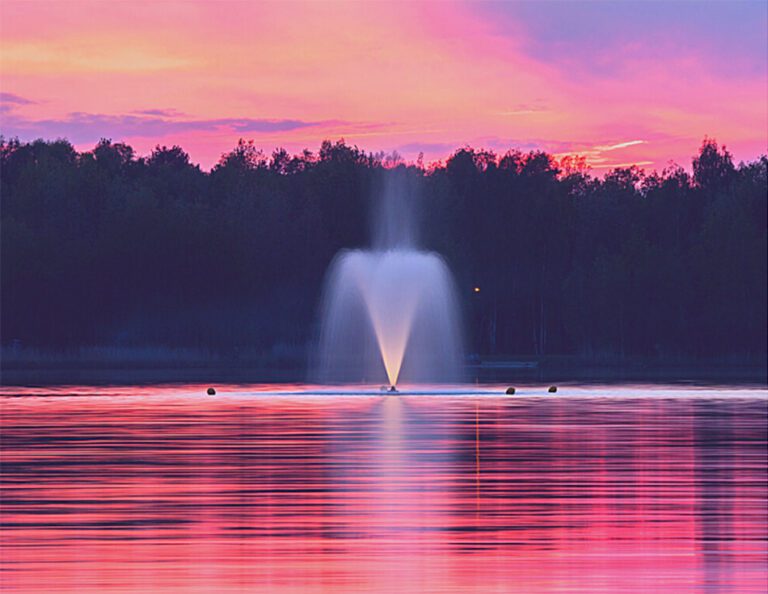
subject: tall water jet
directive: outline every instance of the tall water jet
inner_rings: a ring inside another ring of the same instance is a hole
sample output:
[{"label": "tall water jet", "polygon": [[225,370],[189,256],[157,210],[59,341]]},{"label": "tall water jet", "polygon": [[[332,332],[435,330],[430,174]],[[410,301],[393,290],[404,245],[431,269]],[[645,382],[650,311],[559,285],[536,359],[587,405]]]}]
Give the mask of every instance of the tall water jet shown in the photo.
[{"label": "tall water jet", "polygon": [[406,200],[407,187],[389,171],[389,183],[379,199],[373,222],[373,250],[346,250],[339,253],[332,263],[326,277],[322,311],[320,346],[317,372],[319,381],[328,383],[349,382],[380,383],[386,380],[391,387],[403,382],[451,383],[462,380],[462,345],[459,313],[451,274],[443,258],[435,253],[418,249],[411,200]]}]

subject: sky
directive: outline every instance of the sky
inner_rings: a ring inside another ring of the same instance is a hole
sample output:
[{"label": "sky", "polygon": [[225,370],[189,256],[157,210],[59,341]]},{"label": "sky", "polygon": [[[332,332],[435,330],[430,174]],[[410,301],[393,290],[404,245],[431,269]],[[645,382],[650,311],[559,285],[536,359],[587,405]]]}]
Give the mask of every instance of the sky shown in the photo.
[{"label": "sky", "polygon": [[367,151],[396,151],[411,162],[422,152],[426,163],[444,159],[465,145],[497,151],[542,149],[559,156],[582,154],[597,173],[628,164],[661,170],[672,162],[688,167],[705,135],[726,145],[737,160],[751,160],[768,151],[768,1],[750,0],[660,2],[651,0],[487,2],[283,2],[66,1],[0,1],[0,134],[23,139],[67,137],[80,151],[92,148],[101,137],[129,143],[142,155],[157,145],[180,145],[206,170],[243,137],[269,153],[276,148],[317,150],[323,139],[342,139]]}]

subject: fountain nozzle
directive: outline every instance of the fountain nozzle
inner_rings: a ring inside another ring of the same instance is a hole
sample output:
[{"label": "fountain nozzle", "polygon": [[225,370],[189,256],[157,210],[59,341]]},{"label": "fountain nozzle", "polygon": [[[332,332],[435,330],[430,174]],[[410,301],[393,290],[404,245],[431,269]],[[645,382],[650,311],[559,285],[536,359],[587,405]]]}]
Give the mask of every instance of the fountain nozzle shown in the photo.
[{"label": "fountain nozzle", "polygon": [[398,391],[395,386],[396,385],[391,385],[388,390],[388,392],[393,393],[399,392]]}]

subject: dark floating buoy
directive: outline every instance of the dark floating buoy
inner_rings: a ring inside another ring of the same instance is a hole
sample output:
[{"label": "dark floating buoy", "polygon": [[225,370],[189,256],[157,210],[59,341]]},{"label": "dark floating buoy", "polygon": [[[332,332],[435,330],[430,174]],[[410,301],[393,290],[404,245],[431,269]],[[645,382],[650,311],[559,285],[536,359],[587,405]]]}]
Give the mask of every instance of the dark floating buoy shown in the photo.
[{"label": "dark floating buoy", "polygon": [[207,390],[207,394],[210,395],[215,395],[216,393],[215,389],[213,387],[209,387]]},{"label": "dark floating buoy", "polygon": [[506,390],[506,394],[509,395],[514,395],[516,390],[514,387],[508,387]]},{"label": "dark floating buoy", "polygon": [[548,390],[549,393],[556,393],[558,388],[556,387],[558,386],[550,386]]}]

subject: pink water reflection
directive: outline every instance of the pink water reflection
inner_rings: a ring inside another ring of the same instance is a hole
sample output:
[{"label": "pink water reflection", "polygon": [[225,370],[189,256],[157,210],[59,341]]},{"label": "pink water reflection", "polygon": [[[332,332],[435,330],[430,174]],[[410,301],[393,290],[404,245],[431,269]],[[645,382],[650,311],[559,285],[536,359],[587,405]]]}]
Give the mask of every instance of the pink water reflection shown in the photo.
[{"label": "pink water reflection", "polygon": [[491,394],[418,396],[297,394],[303,387],[221,387],[216,398],[205,397],[202,386],[2,389],[3,484],[2,585],[6,591],[55,592],[638,592],[765,592],[767,531],[766,390],[627,388],[572,389],[557,396],[500,397]]}]

